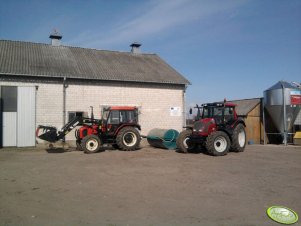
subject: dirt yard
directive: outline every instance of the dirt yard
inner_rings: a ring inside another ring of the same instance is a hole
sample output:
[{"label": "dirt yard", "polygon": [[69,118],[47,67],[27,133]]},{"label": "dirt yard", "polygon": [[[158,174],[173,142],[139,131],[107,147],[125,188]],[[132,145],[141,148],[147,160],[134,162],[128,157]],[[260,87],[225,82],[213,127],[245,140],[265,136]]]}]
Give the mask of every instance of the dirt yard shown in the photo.
[{"label": "dirt yard", "polygon": [[71,149],[67,152],[61,149],[50,150],[40,149],[0,149],[0,225],[20,225],[24,226],[45,225],[68,225],[143,226],[176,225],[180,226],[197,225],[253,226],[266,225],[280,225],[270,220],[266,215],[266,209],[273,205],[281,205],[286,206],[294,210],[301,216],[301,147],[267,146],[249,145],[243,153],[231,153],[223,157],[213,157],[202,153],[196,154],[183,154],[168,150],[156,149],[146,146],[135,152],[127,152],[108,150],[94,154],[86,154]]}]

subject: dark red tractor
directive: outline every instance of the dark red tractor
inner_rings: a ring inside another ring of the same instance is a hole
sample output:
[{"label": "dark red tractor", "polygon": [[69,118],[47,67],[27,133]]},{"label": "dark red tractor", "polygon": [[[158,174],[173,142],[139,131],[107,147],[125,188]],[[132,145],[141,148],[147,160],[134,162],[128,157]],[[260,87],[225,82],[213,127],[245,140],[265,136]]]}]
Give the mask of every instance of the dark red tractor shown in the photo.
[{"label": "dark red tractor", "polygon": [[78,126],[82,126],[75,131],[77,148],[84,151],[86,153],[94,153],[99,151],[104,144],[110,144],[114,147],[126,151],[131,151],[137,149],[141,140],[140,132],[141,128],[138,122],[138,110],[136,107],[122,106],[116,106],[112,107],[105,107],[102,111],[102,119],[94,119],[93,112],[93,107],[92,109],[91,118],[80,117],[76,117],[69,122],[59,131],[54,127],[39,125],[36,133],[38,138],[51,142],[55,142],[63,139],[72,130]]},{"label": "dark red tractor", "polygon": [[[192,126],[187,126],[185,130],[181,132],[177,140],[177,146],[180,151],[185,153],[190,152],[196,149],[200,146],[205,148],[208,152],[210,154],[214,156],[222,156],[227,154],[229,150],[236,152],[241,152],[245,150],[246,141],[245,122],[237,116],[235,109],[236,105],[225,101],[220,103],[212,103],[204,104],[200,106],[196,105],[197,111],[197,115]],[[190,113],[192,113],[192,109],[190,109]]]}]

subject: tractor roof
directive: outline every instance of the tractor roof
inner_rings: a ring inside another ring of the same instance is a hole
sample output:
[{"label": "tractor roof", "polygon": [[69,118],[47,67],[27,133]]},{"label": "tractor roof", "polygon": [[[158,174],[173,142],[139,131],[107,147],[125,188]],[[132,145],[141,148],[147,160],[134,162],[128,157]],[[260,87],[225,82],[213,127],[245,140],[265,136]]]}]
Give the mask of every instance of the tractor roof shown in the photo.
[{"label": "tractor roof", "polygon": [[134,106],[112,106],[108,108],[111,110],[123,110],[130,111],[135,110],[138,108]]}]

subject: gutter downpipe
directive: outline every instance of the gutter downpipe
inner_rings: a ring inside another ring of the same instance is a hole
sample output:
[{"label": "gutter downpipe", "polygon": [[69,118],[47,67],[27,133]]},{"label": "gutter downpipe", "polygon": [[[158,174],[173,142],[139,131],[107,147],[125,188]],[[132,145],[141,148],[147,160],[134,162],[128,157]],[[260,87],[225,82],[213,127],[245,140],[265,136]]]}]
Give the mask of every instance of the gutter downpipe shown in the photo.
[{"label": "gutter downpipe", "polygon": [[[63,127],[66,123],[66,90],[68,86],[67,81],[66,75],[63,80]],[[65,137],[63,137],[63,141],[65,144]]]},{"label": "gutter downpipe", "polygon": [[[35,114],[35,128],[37,128],[37,95],[39,87],[38,85],[35,85],[35,110],[34,108]],[[38,142],[36,138],[36,135],[35,137],[35,147],[38,143]]]},{"label": "gutter downpipe", "polygon": [[263,137],[264,145],[266,145],[266,125],[265,122],[266,124],[265,119],[265,112],[264,107],[265,109],[264,99],[262,99],[262,108],[263,122]]},{"label": "gutter downpipe", "polygon": [[284,133],[283,131],[284,137],[284,145],[287,146],[287,128],[286,113],[286,105],[285,96],[285,92],[283,84],[281,83],[282,90],[283,100],[283,113],[284,111],[283,115],[284,123],[283,121],[284,127]]},{"label": "gutter downpipe", "polygon": [[185,87],[183,91],[183,127],[186,127],[186,94],[187,86],[185,83]]}]

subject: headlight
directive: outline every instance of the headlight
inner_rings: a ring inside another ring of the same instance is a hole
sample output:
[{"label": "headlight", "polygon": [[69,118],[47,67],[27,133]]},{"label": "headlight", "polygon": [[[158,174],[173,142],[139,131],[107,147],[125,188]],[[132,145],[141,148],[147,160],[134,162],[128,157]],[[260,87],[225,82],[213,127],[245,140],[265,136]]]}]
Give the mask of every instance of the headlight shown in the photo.
[{"label": "headlight", "polygon": [[196,122],[194,125],[193,131],[196,132],[202,132],[204,129],[204,124],[201,122]]}]

